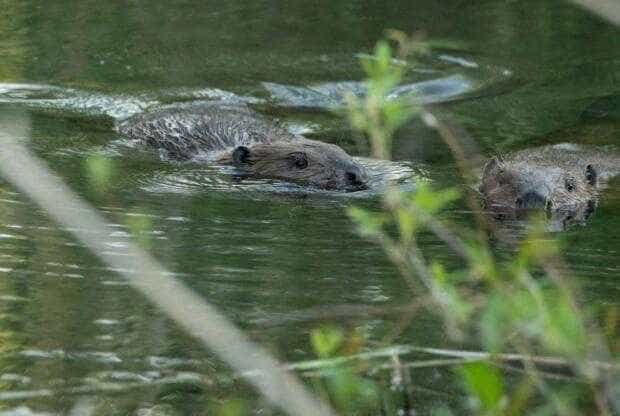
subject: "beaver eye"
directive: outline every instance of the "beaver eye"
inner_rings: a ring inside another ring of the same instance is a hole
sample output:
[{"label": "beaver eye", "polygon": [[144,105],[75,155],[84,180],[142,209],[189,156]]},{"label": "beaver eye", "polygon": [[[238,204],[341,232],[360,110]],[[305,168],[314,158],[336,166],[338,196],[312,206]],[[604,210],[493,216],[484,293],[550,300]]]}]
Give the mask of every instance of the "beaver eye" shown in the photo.
[{"label": "beaver eye", "polygon": [[302,152],[294,152],[289,155],[289,157],[292,163],[292,165],[299,169],[303,169],[307,168],[308,164],[308,162],[306,154]]},{"label": "beaver eye", "polygon": [[551,220],[553,216],[553,204],[551,200],[549,198],[546,202],[545,206],[546,218],[549,220]]},{"label": "beaver eye", "polygon": [[585,176],[586,180],[589,185],[594,186],[597,184],[597,177],[598,175],[596,169],[590,164],[586,166]]},{"label": "beaver eye", "polygon": [[576,184],[575,178],[571,177],[569,177],[565,179],[565,183],[564,183],[566,191],[572,192],[575,190]]}]

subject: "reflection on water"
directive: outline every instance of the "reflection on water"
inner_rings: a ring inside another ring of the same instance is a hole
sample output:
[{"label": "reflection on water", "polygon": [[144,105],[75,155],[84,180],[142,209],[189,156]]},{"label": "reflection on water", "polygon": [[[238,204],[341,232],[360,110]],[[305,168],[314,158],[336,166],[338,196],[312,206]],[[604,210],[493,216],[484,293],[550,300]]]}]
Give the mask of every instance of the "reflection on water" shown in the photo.
[{"label": "reflection on water", "polygon": [[[307,87],[284,85],[272,83],[263,83],[264,87],[269,91],[276,103],[288,108],[335,110],[345,106],[345,98],[348,93],[358,97],[363,97],[366,93],[365,85],[360,82],[347,81],[343,82],[324,83]],[[400,86],[389,92],[387,98],[391,100],[400,99],[427,104],[451,100],[457,98],[474,89],[473,83],[461,75],[454,75],[448,77],[419,82]]]},{"label": "reflection on water", "polygon": [[[321,320],[305,314],[311,309],[327,316],[344,304],[381,308],[408,302],[411,293],[379,249],[357,235],[343,209],[354,204],[379,210],[379,194],[388,177],[407,189],[424,179],[442,185],[458,185],[453,161],[435,135],[416,120],[399,131],[395,143],[396,164],[362,159],[374,175],[371,191],[347,194],[312,192],[284,184],[246,179],[238,183],[227,169],[166,162],[118,136],[112,122],[102,125],[100,118],[118,120],[156,106],[195,100],[240,102],[256,107],[289,128],[338,144],[354,155],[365,156],[341,117],[324,110],[340,107],[344,90],[363,95],[358,56],[367,55],[386,27],[425,32],[434,45],[395,95],[417,93],[464,126],[489,155],[536,145],[565,142],[613,146],[620,130],[617,108],[618,31],[574,7],[558,7],[554,0],[511,2],[486,1],[351,2],[246,2],[239,0],[223,2],[51,2],[6,0],[0,18],[0,112],[5,121],[16,108],[29,110],[32,123],[30,147],[77,191],[107,215],[114,245],[123,246],[138,224],[151,224],[139,234],[159,260],[201,295],[218,305],[256,340],[287,361],[312,359],[307,334]],[[261,402],[212,357],[167,320],[6,182],[0,182],[0,387],[1,415],[66,414],[77,406],[94,406],[96,414],[192,414],[228,397],[244,396],[261,408]],[[616,304],[619,298],[620,249],[614,231],[620,226],[619,184],[612,181],[589,223],[561,234],[565,253],[584,289],[584,302]],[[417,393],[414,405],[421,415],[438,402],[459,403],[452,371],[425,370],[416,373],[421,385],[432,390]],[[373,347],[399,324],[392,315],[369,315],[336,319],[366,336]],[[447,344],[433,316],[418,316],[397,342],[443,347]],[[93,153],[109,159],[115,169],[105,195],[93,189],[84,165]],[[423,236],[421,243],[433,258],[450,266],[457,261],[431,236]],[[472,214],[461,206],[448,215],[456,224],[471,224]]]}]

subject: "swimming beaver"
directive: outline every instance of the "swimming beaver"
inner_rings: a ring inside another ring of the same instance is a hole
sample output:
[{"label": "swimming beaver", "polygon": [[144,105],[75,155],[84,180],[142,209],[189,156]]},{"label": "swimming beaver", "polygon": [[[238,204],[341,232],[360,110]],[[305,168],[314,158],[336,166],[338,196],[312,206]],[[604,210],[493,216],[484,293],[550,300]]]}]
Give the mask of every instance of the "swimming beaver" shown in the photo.
[{"label": "swimming beaver", "polygon": [[479,189],[486,207],[499,219],[523,219],[529,211],[540,209],[546,210],[551,230],[565,229],[571,224],[585,221],[594,212],[600,191],[611,177],[620,173],[620,157],[609,152],[572,144],[560,144],[523,150],[510,155],[504,159],[493,158],[484,167]]},{"label": "swimming beaver", "polygon": [[247,108],[206,105],[195,105],[181,108],[168,108],[132,117],[119,126],[119,131],[130,138],[139,140],[166,153],[168,157],[179,160],[202,159],[218,164],[233,165],[244,175],[262,178],[278,179],[323,189],[353,191],[365,188],[368,176],[363,168],[338,146],[297,136],[273,124]]}]

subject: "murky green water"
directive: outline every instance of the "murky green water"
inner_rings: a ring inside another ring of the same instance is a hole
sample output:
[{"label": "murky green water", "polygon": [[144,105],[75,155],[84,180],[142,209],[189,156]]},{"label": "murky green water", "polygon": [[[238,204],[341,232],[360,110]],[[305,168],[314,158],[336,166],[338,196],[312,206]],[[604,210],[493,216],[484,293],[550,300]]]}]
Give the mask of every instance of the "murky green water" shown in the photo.
[{"label": "murky green water", "polygon": [[[561,1],[355,1],[351,2],[183,1],[0,1],[0,120],[28,119],[31,126],[30,146],[75,190],[107,215],[120,245],[128,238],[129,227],[137,222],[149,224],[148,249],[180,279],[219,307],[255,339],[286,361],[312,359],[307,332],[321,322],[305,310],[328,312],[343,304],[386,306],[404,304],[411,296],[395,269],[387,262],[379,248],[357,236],[343,209],[351,204],[379,207],[376,193],[357,198],[286,191],[265,183],[234,184],[228,176],[193,165],[174,165],[126,144],[113,130],[114,120],[151,105],[216,96],[253,102],[286,125],[336,143],[364,157],[345,122],[325,110],[339,105],[327,92],[362,77],[357,57],[369,52],[386,27],[423,32],[438,45],[410,76],[409,83],[441,79],[438,89],[423,90],[423,95],[466,128],[487,155],[544,143],[566,142],[617,145],[620,129],[620,31]],[[64,414],[86,397],[95,403],[101,414],[148,414],[147,409],[201,414],[206,407],[229,397],[245,396],[258,408],[264,404],[230,375],[222,364],[179,330],[7,183],[0,181],[0,399],[0,409]],[[578,273],[588,304],[618,304],[620,264],[620,192],[612,185],[590,223],[562,234],[567,259]],[[386,170],[412,169],[441,185],[454,185],[454,162],[435,134],[415,121],[398,132],[394,156],[404,163]],[[413,374],[421,387],[414,404],[421,414],[438,402],[460,402],[451,372],[430,370]],[[420,315],[393,342],[439,347],[448,346],[435,317]],[[399,317],[334,318],[345,327],[356,327],[369,338],[369,346],[380,346],[397,328]],[[96,192],[86,173],[85,161],[96,153],[113,161],[115,175],[106,194]],[[430,237],[423,244],[438,258],[449,263],[453,259]],[[469,223],[472,215],[461,209],[452,214],[457,222]],[[16,391],[29,392],[33,398],[1,396]]]}]

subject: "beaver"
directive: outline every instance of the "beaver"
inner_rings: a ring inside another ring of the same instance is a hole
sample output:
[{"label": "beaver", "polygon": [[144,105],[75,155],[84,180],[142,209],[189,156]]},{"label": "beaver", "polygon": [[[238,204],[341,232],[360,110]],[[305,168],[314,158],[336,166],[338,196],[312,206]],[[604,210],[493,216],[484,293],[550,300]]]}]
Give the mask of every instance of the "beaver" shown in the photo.
[{"label": "beaver", "polygon": [[552,230],[562,230],[575,223],[582,223],[590,217],[597,206],[600,190],[604,188],[608,180],[620,172],[620,157],[611,152],[573,144],[566,143],[526,149],[502,158],[495,157],[488,161],[484,167],[479,188],[485,207],[499,219],[523,219],[534,210],[545,210]]},{"label": "beaver", "polygon": [[246,107],[239,107],[207,105],[191,105],[179,108],[165,108],[132,117],[117,126],[120,133],[132,139],[136,139],[163,152],[167,158],[178,160],[205,160],[214,164],[234,166],[242,176],[282,180],[327,190],[357,191],[366,188],[368,176],[364,168],[342,149],[336,145],[308,139],[288,132]]}]

